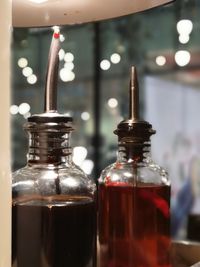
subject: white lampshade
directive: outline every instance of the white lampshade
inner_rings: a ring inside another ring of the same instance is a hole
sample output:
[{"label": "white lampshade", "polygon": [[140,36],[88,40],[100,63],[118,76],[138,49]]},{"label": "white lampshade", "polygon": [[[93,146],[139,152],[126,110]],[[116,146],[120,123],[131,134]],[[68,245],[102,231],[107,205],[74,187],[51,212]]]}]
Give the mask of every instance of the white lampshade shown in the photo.
[{"label": "white lampshade", "polygon": [[148,9],[171,2],[171,0],[13,0],[13,27],[28,27],[47,26],[56,25],[77,24],[87,22],[97,21],[106,19],[111,18],[118,17]]}]

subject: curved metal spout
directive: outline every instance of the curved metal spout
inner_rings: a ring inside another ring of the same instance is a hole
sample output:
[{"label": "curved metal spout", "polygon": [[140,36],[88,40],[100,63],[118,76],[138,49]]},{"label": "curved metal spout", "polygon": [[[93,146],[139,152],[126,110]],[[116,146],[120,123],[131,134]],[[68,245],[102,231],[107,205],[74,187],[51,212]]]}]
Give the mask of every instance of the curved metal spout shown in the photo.
[{"label": "curved metal spout", "polygon": [[60,33],[58,32],[54,32],[50,48],[48,62],[46,78],[45,95],[44,111],[47,112],[53,112],[57,111],[57,88],[58,74],[59,60],[60,40]]}]

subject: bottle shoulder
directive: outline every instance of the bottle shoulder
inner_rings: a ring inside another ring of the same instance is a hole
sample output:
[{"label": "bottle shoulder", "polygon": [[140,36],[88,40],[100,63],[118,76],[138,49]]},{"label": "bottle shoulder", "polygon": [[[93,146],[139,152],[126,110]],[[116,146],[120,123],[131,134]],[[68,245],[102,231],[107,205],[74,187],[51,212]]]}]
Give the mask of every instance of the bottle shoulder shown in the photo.
[{"label": "bottle shoulder", "polygon": [[78,178],[82,179],[83,178],[86,180],[90,180],[90,177],[87,176],[81,168],[74,164],[66,165],[62,164],[64,165],[52,166],[54,165],[38,165],[32,166],[26,165],[25,167],[21,168],[16,171],[12,173],[12,177],[13,181],[18,180],[34,179],[32,180],[43,178],[43,175],[48,174],[52,172],[57,173],[57,175],[66,177],[71,176],[69,177],[74,176],[78,179]]},{"label": "bottle shoulder", "polygon": [[164,169],[155,163],[151,160],[148,159],[140,163],[134,164],[132,163],[134,162],[116,162],[110,165],[103,170],[98,181],[99,181],[99,183],[119,182],[135,184],[140,183],[145,183],[163,185],[170,185],[168,174]]},{"label": "bottle shoulder", "polygon": [[48,166],[44,167],[38,166],[33,167],[28,165],[14,172],[12,176],[12,189],[14,195],[32,194],[45,195],[54,195],[58,194],[79,195],[83,194],[88,195],[94,195],[96,190],[96,185],[94,181],[89,177],[78,167],[74,164],[68,166],[60,166],[56,167]]}]

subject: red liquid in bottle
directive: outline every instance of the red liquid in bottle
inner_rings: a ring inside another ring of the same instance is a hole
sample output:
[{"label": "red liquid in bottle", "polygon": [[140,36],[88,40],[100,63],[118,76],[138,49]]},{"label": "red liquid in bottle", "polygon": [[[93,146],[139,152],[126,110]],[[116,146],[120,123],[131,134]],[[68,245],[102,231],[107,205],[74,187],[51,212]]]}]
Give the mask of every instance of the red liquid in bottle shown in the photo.
[{"label": "red liquid in bottle", "polygon": [[170,186],[145,185],[139,185],[135,187],[118,183],[119,184],[99,185],[99,230],[100,252],[100,267],[171,267],[169,254],[170,246],[170,214],[169,210],[170,190]]}]

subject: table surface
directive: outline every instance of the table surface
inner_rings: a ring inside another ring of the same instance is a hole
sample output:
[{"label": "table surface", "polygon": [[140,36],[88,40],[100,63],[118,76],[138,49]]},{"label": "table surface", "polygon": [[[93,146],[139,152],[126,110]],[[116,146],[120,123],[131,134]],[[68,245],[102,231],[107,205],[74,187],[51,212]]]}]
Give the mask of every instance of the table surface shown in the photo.
[{"label": "table surface", "polygon": [[196,242],[182,241],[173,241],[172,244],[172,267],[200,267],[200,243]]}]

